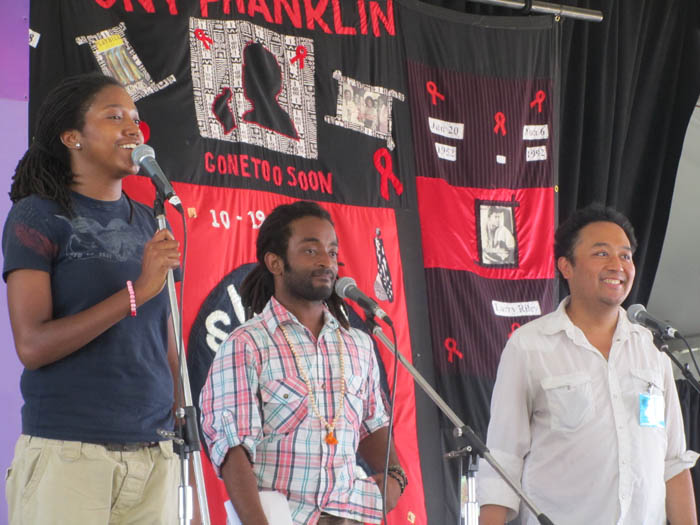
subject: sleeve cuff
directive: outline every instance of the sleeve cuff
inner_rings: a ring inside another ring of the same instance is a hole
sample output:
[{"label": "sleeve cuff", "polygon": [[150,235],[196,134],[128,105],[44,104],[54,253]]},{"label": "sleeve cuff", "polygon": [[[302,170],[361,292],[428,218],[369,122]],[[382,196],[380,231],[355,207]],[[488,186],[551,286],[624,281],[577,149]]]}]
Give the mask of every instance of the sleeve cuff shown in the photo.
[{"label": "sleeve cuff", "polygon": [[372,419],[364,421],[360,427],[360,441],[369,435],[386,426],[390,423],[387,414],[383,413],[382,417]]},{"label": "sleeve cuff", "polygon": [[[508,509],[506,523],[516,518],[519,512],[520,504],[520,498],[486,461],[481,461],[478,474],[477,489],[477,498],[479,506],[488,505],[499,505]],[[512,479],[519,485],[522,472],[523,460],[511,454],[496,450],[491,450],[492,455],[500,464]]]},{"label": "sleeve cuff", "polygon": [[678,457],[665,461],[664,480],[667,481],[679,474],[684,470],[692,468],[700,455],[696,452],[691,450],[687,450]]}]

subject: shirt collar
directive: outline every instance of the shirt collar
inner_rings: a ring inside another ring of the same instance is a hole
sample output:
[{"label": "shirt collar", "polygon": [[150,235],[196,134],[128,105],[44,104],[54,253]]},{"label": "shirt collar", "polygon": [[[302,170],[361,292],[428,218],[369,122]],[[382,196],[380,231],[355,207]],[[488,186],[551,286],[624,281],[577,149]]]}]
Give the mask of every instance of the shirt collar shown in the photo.
[{"label": "shirt collar", "polygon": [[[573,323],[566,312],[566,307],[570,301],[570,296],[566,296],[560,303],[557,309],[550,315],[545,318],[542,332],[548,335],[552,335],[558,332],[564,331],[569,338],[576,342],[583,334],[581,330]],[[632,332],[638,332],[644,328],[630,322],[627,317],[626,310],[621,307],[618,307],[619,312],[617,324],[612,340],[626,340]]]},{"label": "shirt collar", "polygon": [[[296,324],[303,327],[299,320],[273,296],[272,296],[261,313],[262,320],[270,333],[274,333],[278,326],[284,324]],[[324,303],[324,324],[322,328],[321,333],[327,330],[335,330],[340,326],[337,320],[329,311]]]}]

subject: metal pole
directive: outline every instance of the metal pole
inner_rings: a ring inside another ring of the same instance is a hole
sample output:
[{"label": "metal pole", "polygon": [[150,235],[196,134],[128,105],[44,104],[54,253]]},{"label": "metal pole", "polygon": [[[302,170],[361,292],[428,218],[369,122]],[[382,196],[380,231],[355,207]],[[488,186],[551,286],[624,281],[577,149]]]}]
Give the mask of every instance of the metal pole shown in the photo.
[{"label": "metal pole", "polygon": [[[372,333],[393,353],[425,393],[442,412],[455,426],[453,433],[456,437],[464,437],[471,445],[458,451],[448,453],[444,457],[458,457],[467,451],[481,455],[486,461],[516,493],[522,501],[538,519],[540,523],[551,524],[550,520],[536,507],[534,503],[522,490],[519,483],[512,479],[490,453],[486,446],[469,426],[465,425],[447,404],[422,376],[395,347],[393,343],[376,323],[373,323]],[[475,479],[474,481],[474,499],[476,499]],[[474,472],[478,466],[474,463]]]},{"label": "metal pole", "polygon": [[[171,318],[179,355],[181,387],[184,397],[183,401],[184,407],[192,407],[192,398],[189,377],[180,328],[180,317],[175,288],[173,271],[169,270],[167,274],[167,285],[171,309]],[[210,521],[200,451],[194,450],[190,452],[193,463],[196,486],[202,524],[209,525]],[[179,517],[181,525],[189,523],[192,517],[191,506],[191,488],[188,483],[188,467],[184,466],[182,470],[182,477],[179,489]],[[158,214],[156,218],[159,229],[167,229],[165,214]],[[186,446],[182,446],[183,454],[188,455],[185,451]],[[178,414],[179,418],[185,415],[183,410],[183,414]],[[194,425],[198,424],[195,418]]]},{"label": "metal pole", "polygon": [[[531,8],[531,12],[557,15],[569,18],[594,22],[600,22],[604,19],[601,11],[544,2],[533,0]],[[468,0],[469,2],[478,3],[515,9],[524,9],[527,4],[521,0]]]}]

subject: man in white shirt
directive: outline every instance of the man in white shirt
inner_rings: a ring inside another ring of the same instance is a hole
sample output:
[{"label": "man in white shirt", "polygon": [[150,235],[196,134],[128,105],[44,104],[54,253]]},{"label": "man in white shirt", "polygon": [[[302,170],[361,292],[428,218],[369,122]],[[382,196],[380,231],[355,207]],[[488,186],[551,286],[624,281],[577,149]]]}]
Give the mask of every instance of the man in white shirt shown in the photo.
[{"label": "man in white shirt", "polygon": [[[495,458],[521,485],[534,502],[556,525],[625,524],[697,524],[697,520],[690,470],[699,455],[686,449],[683,422],[669,358],[655,349],[650,331],[629,322],[621,305],[631,289],[636,271],[631,257],[637,245],[632,226],[626,218],[614,210],[594,205],[574,213],[555,233],[555,255],[558,270],[569,285],[570,294],[555,311],[529,323],[513,333],[502,354],[493,394],[487,444]],[[516,517],[520,507],[522,523],[537,524],[537,518],[521,505],[518,498],[486,463],[482,463],[478,486],[482,525],[502,524]]]}]

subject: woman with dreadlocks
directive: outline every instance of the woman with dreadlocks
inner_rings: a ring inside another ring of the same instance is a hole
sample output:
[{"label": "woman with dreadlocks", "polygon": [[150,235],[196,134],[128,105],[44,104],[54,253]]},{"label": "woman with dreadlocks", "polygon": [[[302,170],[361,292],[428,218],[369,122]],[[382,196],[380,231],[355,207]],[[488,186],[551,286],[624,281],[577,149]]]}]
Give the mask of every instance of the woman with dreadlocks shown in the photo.
[{"label": "woman with dreadlocks", "polygon": [[136,523],[174,523],[176,519],[177,465],[170,441],[163,441],[157,431],[173,429],[172,407],[177,361],[169,320],[169,301],[163,288],[168,270],[179,266],[178,244],[167,230],[157,231],[151,209],[130,200],[122,190],[122,179],[138,170],[131,160],[132,149],[143,142],[137,110],[126,90],[115,80],[97,73],[67,78],[49,94],[40,108],[33,142],[16,168],[10,194],[13,204],[3,232],[4,278],[7,283],[9,312],[17,354],[24,367],[20,385],[23,397],[22,430],[6,485],[10,523],[105,523],[123,520]]},{"label": "woman with dreadlocks", "polygon": [[[350,327],[334,289],[338,266],[338,242],[329,213],[313,202],[300,202],[276,207],[260,226],[256,247],[258,264],[242,285],[242,304],[258,314],[236,329],[219,348],[200,396],[203,430],[212,462],[225,483],[229,497],[242,523],[267,523],[263,510],[268,492],[260,498],[257,491],[278,491],[287,499],[293,523],[326,525],[378,523],[382,516],[382,474],[360,479],[354,471],[358,453],[375,473],[383,470],[388,439],[388,420],[380,391],[379,371],[370,336]],[[387,483],[386,509],[391,511],[408,482],[392,448]]]}]

